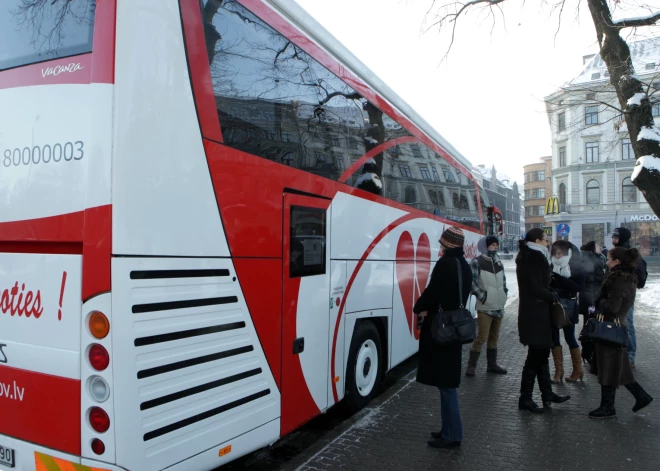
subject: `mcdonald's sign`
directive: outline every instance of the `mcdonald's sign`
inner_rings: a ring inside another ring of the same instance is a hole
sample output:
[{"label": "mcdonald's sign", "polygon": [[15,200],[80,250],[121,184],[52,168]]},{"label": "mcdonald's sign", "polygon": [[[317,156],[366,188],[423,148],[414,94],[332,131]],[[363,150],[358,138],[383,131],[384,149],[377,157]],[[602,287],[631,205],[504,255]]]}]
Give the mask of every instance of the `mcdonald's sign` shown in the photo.
[{"label": "mcdonald's sign", "polygon": [[547,236],[552,237],[553,233],[552,232],[552,226],[547,227],[547,226],[543,228],[543,229],[546,235],[549,235]]},{"label": "mcdonald's sign", "polygon": [[545,207],[545,214],[548,215],[559,214],[560,212],[559,202],[557,197],[550,197],[547,201]]}]

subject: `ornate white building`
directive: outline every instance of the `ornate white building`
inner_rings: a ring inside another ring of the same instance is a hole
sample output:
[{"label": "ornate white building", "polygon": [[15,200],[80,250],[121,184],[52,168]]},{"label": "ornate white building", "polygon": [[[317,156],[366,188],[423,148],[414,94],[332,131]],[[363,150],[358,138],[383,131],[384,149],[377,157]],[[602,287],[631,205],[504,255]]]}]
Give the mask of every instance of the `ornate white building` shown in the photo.
[{"label": "ornate white building", "polygon": [[[641,249],[643,255],[660,255],[660,223],[631,180],[635,159],[624,119],[618,110],[619,106],[614,89],[610,84],[608,70],[599,55],[583,57],[584,68],[580,74],[561,89],[545,98],[547,115],[552,134],[552,192],[559,200],[560,214],[546,215],[546,224],[552,227],[553,239],[557,240],[557,224],[569,224],[570,232],[566,239],[579,246],[593,239],[600,245],[611,246],[611,233],[617,226],[625,226],[631,229],[633,236],[632,245]],[[640,79],[648,85],[653,104],[653,112],[657,125],[660,121],[660,38],[631,43],[630,48],[635,69]]]}]

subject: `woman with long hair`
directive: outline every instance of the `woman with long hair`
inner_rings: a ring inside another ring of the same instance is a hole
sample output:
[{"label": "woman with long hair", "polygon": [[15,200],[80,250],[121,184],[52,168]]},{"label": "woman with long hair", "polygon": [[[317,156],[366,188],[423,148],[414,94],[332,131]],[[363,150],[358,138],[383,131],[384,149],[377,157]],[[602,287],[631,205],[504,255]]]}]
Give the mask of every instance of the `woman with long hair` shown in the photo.
[{"label": "woman with long hair", "polygon": [[[525,239],[519,242],[520,250],[516,260],[516,271],[519,289],[519,302],[518,325],[520,342],[529,348],[522,374],[519,408],[542,414],[553,403],[562,403],[568,400],[570,396],[559,396],[553,392],[549,368],[550,349],[553,345],[553,331],[550,318],[550,306],[556,297],[550,289],[551,276],[550,263],[550,253],[548,249],[548,238],[542,229],[536,228],[527,232]],[[533,399],[533,392],[536,378],[542,395],[543,408],[538,406]]]},{"label": "woman with long hair", "polygon": [[[614,417],[616,413],[614,405],[617,387],[624,385],[635,398],[636,402],[632,410],[636,412],[649,405],[653,399],[635,380],[625,346],[619,347],[595,343],[595,353],[592,372],[596,373],[601,387],[601,403],[599,408],[589,413],[589,418],[605,418]],[[606,321],[618,320],[622,326],[627,326],[627,314],[634,302],[636,294],[638,279],[636,271],[639,263],[639,252],[634,248],[615,247],[608,252],[607,266],[609,270],[601,289],[601,293],[596,302],[597,312],[603,316]]]},{"label": "woman with long hair", "polygon": [[[583,290],[585,277],[581,265],[580,254],[576,247],[568,241],[560,240],[553,243],[551,252],[552,260],[552,270],[551,287],[557,294],[560,302],[572,324],[563,328],[564,338],[569,347],[572,363],[572,374],[566,378],[566,382],[576,382],[583,379],[581,351],[575,335],[575,324],[579,323],[578,302],[578,295]],[[553,328],[553,343],[552,354],[555,366],[555,373],[552,383],[559,383],[563,381],[564,370],[563,365],[563,352],[560,340],[560,332],[558,328]]]}]

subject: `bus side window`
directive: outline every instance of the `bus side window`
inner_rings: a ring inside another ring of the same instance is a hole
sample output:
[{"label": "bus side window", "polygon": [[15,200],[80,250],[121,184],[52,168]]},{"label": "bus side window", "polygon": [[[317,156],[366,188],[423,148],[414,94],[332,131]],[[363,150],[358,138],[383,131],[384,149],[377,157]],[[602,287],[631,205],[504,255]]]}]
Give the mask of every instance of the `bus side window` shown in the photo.
[{"label": "bus side window", "polygon": [[292,278],[326,274],[326,210],[299,206],[292,206],[290,211],[290,241],[289,245],[290,277]]}]

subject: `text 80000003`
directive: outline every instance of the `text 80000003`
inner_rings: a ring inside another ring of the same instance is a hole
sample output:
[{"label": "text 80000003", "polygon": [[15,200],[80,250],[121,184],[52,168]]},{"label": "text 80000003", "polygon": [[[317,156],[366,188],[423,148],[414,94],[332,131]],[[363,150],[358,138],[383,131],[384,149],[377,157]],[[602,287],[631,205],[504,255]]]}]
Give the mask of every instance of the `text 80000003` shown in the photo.
[{"label": "text 80000003", "polygon": [[67,142],[63,144],[57,143],[53,145],[48,145],[9,149],[4,150],[4,157],[3,164],[5,167],[27,165],[37,165],[42,163],[47,164],[51,162],[57,163],[63,161],[82,160],[84,156],[84,141],[76,141],[74,142]]}]

